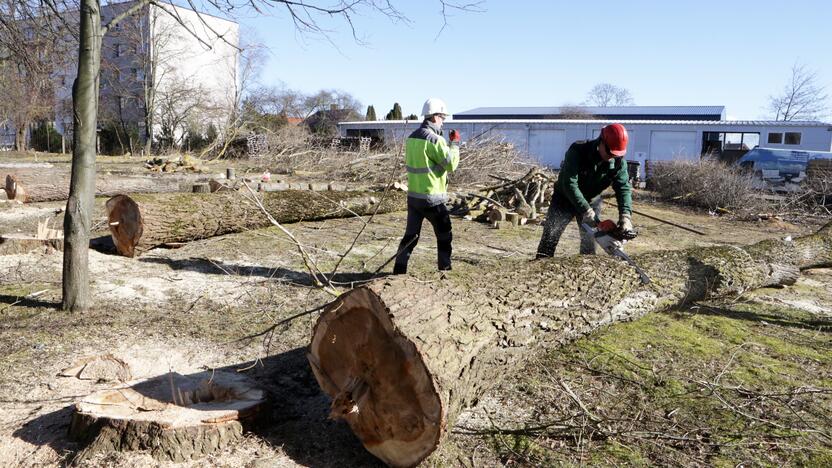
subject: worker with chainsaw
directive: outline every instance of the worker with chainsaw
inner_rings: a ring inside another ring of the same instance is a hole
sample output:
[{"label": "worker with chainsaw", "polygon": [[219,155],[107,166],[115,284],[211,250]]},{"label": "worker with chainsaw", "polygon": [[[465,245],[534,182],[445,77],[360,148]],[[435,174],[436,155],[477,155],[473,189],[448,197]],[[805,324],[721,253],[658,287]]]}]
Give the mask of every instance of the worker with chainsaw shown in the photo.
[{"label": "worker with chainsaw", "polygon": [[[628,134],[623,125],[616,123],[603,127],[597,139],[573,143],[566,153],[547,214],[541,239],[537,251],[537,258],[552,257],[562,234],[567,226],[573,219],[577,219],[581,239],[580,254],[595,254],[596,244],[593,232],[599,228],[602,201],[600,195],[611,184],[615,193],[619,214],[618,222],[614,229],[615,247],[623,245],[622,241],[635,238],[637,234],[632,225],[632,189],[624,156],[627,150]],[[605,230],[610,231],[608,223],[604,223]]]},{"label": "worker with chainsaw", "polygon": [[405,233],[399,247],[393,270],[394,274],[403,274],[407,272],[407,266],[411,255],[419,239],[423,220],[427,219],[432,225],[437,240],[438,256],[438,267],[440,271],[451,270],[452,237],[451,222],[448,210],[444,203],[447,201],[447,174],[456,170],[459,163],[459,146],[461,138],[459,132],[451,129],[449,137],[450,144],[446,143],[442,130],[443,124],[448,115],[447,106],[441,99],[431,98],[424,103],[422,112],[424,119],[420,127],[407,138],[405,145],[405,160],[408,179],[408,193],[407,202],[408,212]]}]

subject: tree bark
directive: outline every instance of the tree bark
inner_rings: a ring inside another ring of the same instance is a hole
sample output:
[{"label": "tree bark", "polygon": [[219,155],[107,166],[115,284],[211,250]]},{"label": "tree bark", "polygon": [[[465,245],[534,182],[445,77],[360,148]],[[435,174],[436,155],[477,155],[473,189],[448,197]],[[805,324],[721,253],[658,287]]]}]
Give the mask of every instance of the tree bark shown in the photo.
[{"label": "tree bark", "polygon": [[[69,198],[70,173],[59,169],[17,171],[6,175],[4,189],[9,200],[18,200],[24,203],[65,200]],[[172,177],[131,176],[115,175],[100,175],[95,182],[95,196],[112,196],[119,193],[153,193],[176,192],[180,190],[179,181]]]},{"label": "tree bark", "polygon": [[83,311],[90,307],[88,255],[95,187],[96,138],[101,42],[102,34],[99,0],[80,0],[80,23],[78,73],[73,85],[73,106],[75,143],[73,153],[70,187],[64,222],[64,253],[62,287],[62,310]]},{"label": "tree bark", "polygon": [[224,449],[243,437],[243,427],[252,422],[262,412],[266,402],[264,392],[253,386],[249,380],[240,374],[209,371],[191,375],[169,374],[101,391],[85,397],[77,403],[70,423],[69,436],[85,447],[74,457],[76,463],[97,454],[118,451],[145,450],[156,460],[180,462],[197,459]]},{"label": "tree bark", "polygon": [[521,363],[609,323],[626,320],[701,299],[739,294],[750,289],[796,281],[800,269],[832,265],[832,222],[817,233],[791,241],[771,240],[744,247],[728,246],[648,253],[633,258],[653,280],[644,286],[634,268],[608,256],[579,256],[503,263],[499,269],[458,269],[440,281],[424,282],[405,277],[385,278],[345,293],[325,308],[313,331],[308,357],[320,386],[332,399],[332,416],[345,419],[369,451],[392,466],[413,466],[433,452],[462,409],[474,402],[491,384],[522,367]]},{"label": "tree bark", "polygon": [[[239,192],[217,192],[208,194],[196,193],[128,195],[117,195],[106,202],[108,221],[112,237],[117,250],[121,255],[132,257],[154,247],[167,243],[191,241],[225,234],[266,227],[270,225],[269,219],[253,201]],[[319,193],[308,191],[282,191],[260,194],[263,205],[279,223],[288,223],[360,215],[398,211],[406,209],[406,197],[400,192],[390,192],[386,194],[366,192],[333,192]]]}]

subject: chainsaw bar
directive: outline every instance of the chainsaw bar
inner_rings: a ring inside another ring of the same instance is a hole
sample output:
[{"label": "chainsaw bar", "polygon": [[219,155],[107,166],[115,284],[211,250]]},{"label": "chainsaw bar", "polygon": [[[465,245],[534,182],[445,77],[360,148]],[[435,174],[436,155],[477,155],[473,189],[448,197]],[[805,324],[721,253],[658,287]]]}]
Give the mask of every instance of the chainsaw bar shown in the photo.
[{"label": "chainsaw bar", "polygon": [[625,253],[619,248],[611,248],[609,251],[598,238],[601,236],[609,236],[609,234],[605,232],[597,230],[586,223],[581,223],[582,228],[586,231],[601,248],[603,250],[612,256],[617,257],[627,263],[635,269],[639,276],[642,284],[649,284],[651,281],[648,275]]}]

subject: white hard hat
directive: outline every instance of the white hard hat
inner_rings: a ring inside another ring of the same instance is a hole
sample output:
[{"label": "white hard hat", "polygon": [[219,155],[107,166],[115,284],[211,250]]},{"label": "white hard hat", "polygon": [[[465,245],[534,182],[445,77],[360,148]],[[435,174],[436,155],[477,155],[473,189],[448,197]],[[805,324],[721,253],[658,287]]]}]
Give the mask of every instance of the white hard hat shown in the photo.
[{"label": "white hard hat", "polygon": [[422,114],[425,118],[436,114],[441,114],[448,115],[449,113],[446,105],[444,101],[438,98],[430,98],[423,104]]}]

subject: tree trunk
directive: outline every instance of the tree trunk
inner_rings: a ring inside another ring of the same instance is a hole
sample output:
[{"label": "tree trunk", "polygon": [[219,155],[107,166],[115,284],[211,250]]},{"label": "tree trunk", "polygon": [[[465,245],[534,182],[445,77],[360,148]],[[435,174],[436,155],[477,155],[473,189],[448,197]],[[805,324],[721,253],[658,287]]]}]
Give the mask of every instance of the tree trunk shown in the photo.
[{"label": "tree trunk", "polygon": [[96,138],[101,41],[102,33],[101,28],[100,5],[98,0],[80,0],[80,26],[78,72],[73,87],[74,133],[75,139],[69,195],[64,221],[64,253],[62,286],[63,294],[62,309],[82,312],[90,307],[88,256],[91,220],[93,209],[95,188]]},{"label": "tree trunk", "polygon": [[[269,226],[271,222],[255,203],[239,192],[218,192],[212,193],[147,194],[134,196],[118,195],[107,201],[107,215],[114,244],[121,255],[132,257],[154,247],[167,243],[184,242]],[[379,213],[406,210],[406,197],[400,192],[390,192],[386,194],[365,192],[336,192],[316,193],[308,191],[282,191],[260,194],[263,205],[278,222],[286,223],[373,214],[377,208]],[[379,208],[383,196],[384,200]]]},{"label": "tree trunk", "polygon": [[[70,173],[59,169],[19,170],[6,175],[4,189],[8,199],[18,200],[25,203],[64,200],[69,199]],[[176,178],[168,177],[105,175],[99,175],[95,182],[95,196],[112,196],[119,193],[153,193],[176,192],[180,190],[179,182]]]},{"label": "tree trunk", "polygon": [[26,138],[28,125],[21,125],[16,129],[15,140],[16,151],[21,152],[26,151],[27,147],[27,143]]},{"label": "tree trunk", "polygon": [[750,289],[779,284],[793,284],[802,268],[832,265],[832,222],[815,234],[790,241],[772,240],[745,247],[728,246],[648,253],[633,257],[653,281],[643,286],[636,271],[626,263],[607,256],[576,256],[533,261],[505,262],[497,269],[461,268],[440,281],[424,282],[404,277],[384,278],[344,294],[327,306],[314,328],[308,358],[321,388],[333,399],[331,415],[345,419],[369,451],[392,466],[413,466],[431,454],[463,408],[473,403],[492,383],[522,367],[522,363],[600,326],[706,298],[738,294]]}]

